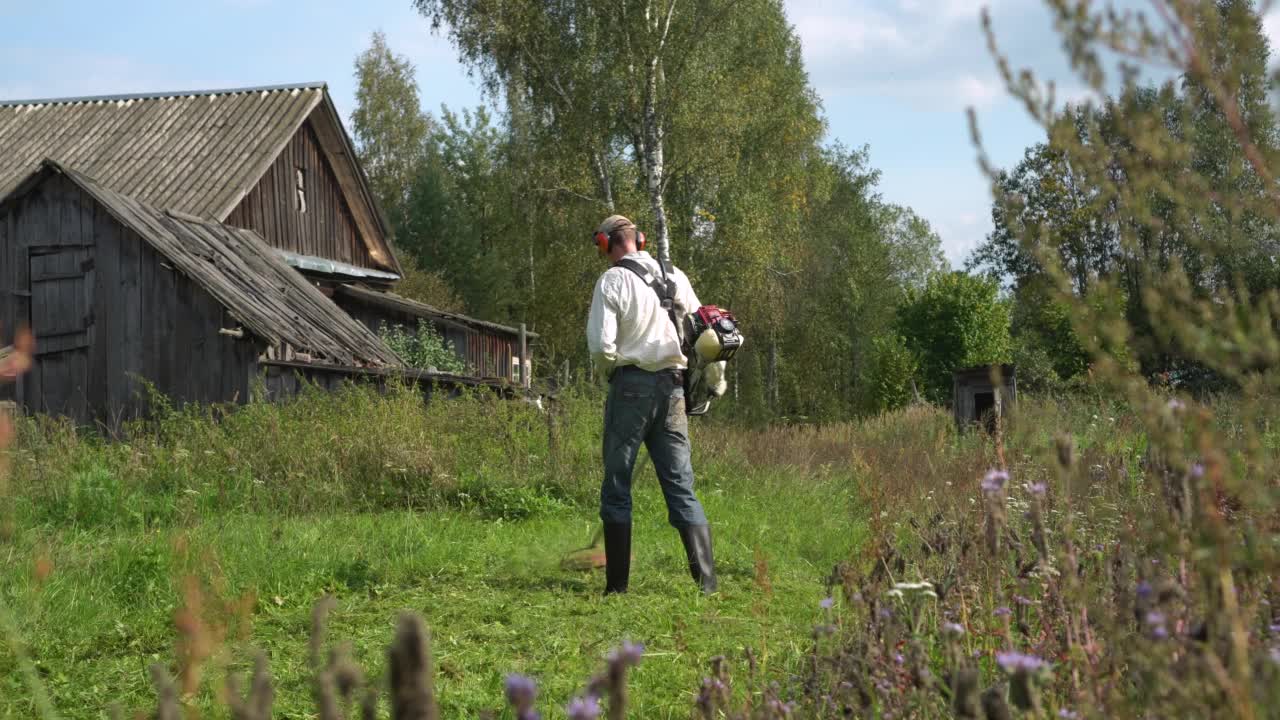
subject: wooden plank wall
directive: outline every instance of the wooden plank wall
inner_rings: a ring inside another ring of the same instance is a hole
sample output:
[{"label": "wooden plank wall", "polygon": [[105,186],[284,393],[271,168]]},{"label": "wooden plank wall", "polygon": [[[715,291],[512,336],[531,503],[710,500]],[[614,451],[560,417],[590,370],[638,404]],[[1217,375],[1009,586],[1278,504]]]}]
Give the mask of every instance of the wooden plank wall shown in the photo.
[{"label": "wooden plank wall", "polygon": [[[261,343],[220,334],[220,328],[232,328],[234,324],[218,301],[193,281],[177,271],[139,237],[126,229],[122,240],[139,248],[138,293],[140,299],[137,347],[141,348],[138,372],[178,406],[188,403],[244,402],[248,400],[250,383],[257,357],[264,347]],[[148,409],[142,398],[135,398],[124,405],[133,413],[145,413]],[[124,318],[126,324],[134,319]]]},{"label": "wooden plank wall", "polygon": [[[11,328],[19,325],[31,327],[34,319],[51,332],[71,331],[43,342],[37,332],[37,356],[31,370],[11,389],[12,397],[25,406],[82,416],[87,412],[91,392],[89,363],[96,332],[87,306],[96,283],[96,249],[92,243],[96,202],[63,176],[54,176],[6,207],[3,223],[6,229],[3,244],[3,279],[6,311],[3,320],[6,336],[11,336]],[[34,266],[39,275],[41,295],[49,305],[33,316],[31,271]]]},{"label": "wooden plank wall", "polygon": [[[29,412],[64,414],[83,424],[101,423],[111,428],[148,410],[142,384],[134,376],[147,379],[176,403],[245,401],[261,344],[218,334],[219,327],[230,326],[222,306],[199,286],[173,269],[145,240],[116,221],[99,203],[61,175],[53,175],[0,215],[0,295],[0,318],[7,329],[19,321],[58,331],[82,322],[81,313],[88,304],[87,344],[67,335],[37,339],[37,360],[18,390],[10,386],[4,399],[13,398]],[[86,258],[93,260],[84,282],[57,280],[41,286],[41,296],[50,299],[33,318],[30,300],[31,267],[47,277],[75,274],[71,265],[84,268]],[[74,296],[87,291],[87,299]]]},{"label": "wooden plank wall", "polygon": [[[225,221],[229,225],[254,230],[271,246],[306,255],[315,256],[368,268],[377,268],[360,237],[351,213],[333,172],[322,152],[309,121],[303,124],[284,150],[263,177]],[[306,212],[300,212],[297,207],[296,172],[299,168],[303,171],[306,201]]]},{"label": "wooden plank wall", "polygon": [[[17,223],[20,206],[15,202],[0,208],[0,346],[6,346],[13,343],[16,327],[29,325],[30,319],[30,285],[27,277],[28,269],[26,245],[19,241]],[[21,392],[27,381],[20,377],[16,383],[0,385],[0,400],[16,401],[21,404]]]},{"label": "wooden plank wall", "polygon": [[514,342],[503,337],[473,331],[467,338],[467,360],[475,375],[485,378],[511,378],[515,353]]}]

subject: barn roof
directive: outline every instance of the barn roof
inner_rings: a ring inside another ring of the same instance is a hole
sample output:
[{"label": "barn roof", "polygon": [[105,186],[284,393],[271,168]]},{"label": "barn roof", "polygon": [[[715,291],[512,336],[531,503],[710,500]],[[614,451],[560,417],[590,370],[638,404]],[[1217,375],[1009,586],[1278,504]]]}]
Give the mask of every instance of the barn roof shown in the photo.
[{"label": "barn roof", "polygon": [[48,173],[62,173],[98,201],[118,221],[135,232],[179,270],[220,302],[249,332],[274,346],[291,345],[295,351],[310,354],[316,361],[349,366],[401,367],[402,363],[377,335],[346,313],[286,263],[277,252],[252,231],[230,227],[182,213],[158,210],[140,201],[108,189],[91,178],[49,159],[17,187],[18,193],[39,183]]},{"label": "barn roof", "polygon": [[[379,307],[400,312],[410,316],[440,321],[444,323],[464,326],[511,336],[518,337],[520,332],[517,328],[477,319],[460,314],[441,310],[429,305],[389,292],[371,290],[360,286],[345,284],[336,288],[339,294]],[[531,340],[538,338],[538,334],[527,330],[526,337]]]},{"label": "barn roof", "polygon": [[373,259],[397,275],[401,270],[387,242],[388,226],[370,190],[351,143],[323,82],[263,87],[32,100],[0,101],[0,197],[6,196],[47,157],[94,177],[102,186],[150,206],[223,221],[258,182],[304,122],[310,119]]}]

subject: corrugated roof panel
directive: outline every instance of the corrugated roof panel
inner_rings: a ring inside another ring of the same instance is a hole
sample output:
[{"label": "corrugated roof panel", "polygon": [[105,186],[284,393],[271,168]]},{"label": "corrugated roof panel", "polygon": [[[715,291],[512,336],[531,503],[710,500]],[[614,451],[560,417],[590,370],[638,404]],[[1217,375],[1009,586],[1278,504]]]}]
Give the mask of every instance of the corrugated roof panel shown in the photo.
[{"label": "corrugated roof panel", "polygon": [[324,98],[322,83],[236,90],[0,102],[0,198],[8,194],[47,157],[75,168],[113,190],[150,205],[206,217],[229,210],[274,158],[308,113]]}]

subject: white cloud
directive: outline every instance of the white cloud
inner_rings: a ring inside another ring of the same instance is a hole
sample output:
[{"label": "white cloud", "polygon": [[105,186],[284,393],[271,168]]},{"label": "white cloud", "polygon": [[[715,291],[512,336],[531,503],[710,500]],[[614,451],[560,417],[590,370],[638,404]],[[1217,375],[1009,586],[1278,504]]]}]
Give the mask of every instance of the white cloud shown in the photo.
[{"label": "white cloud", "polygon": [[918,109],[955,112],[967,106],[989,107],[1004,95],[977,18],[983,5],[990,6],[997,34],[1005,40],[1016,64],[1030,59],[1037,70],[1044,68],[1046,58],[1057,60],[1054,70],[1063,66],[1048,16],[1042,5],[1031,0],[846,0],[836,5],[826,0],[786,0],[786,11],[801,40],[806,64],[819,95],[830,98],[839,95],[876,96],[904,101]]},{"label": "white cloud", "polygon": [[984,6],[991,6],[995,4],[989,0],[900,0],[900,8],[908,13],[928,14],[951,19],[963,18],[976,20]]},{"label": "white cloud", "polygon": [[965,74],[956,81],[955,90],[956,96],[966,105],[980,108],[989,106],[994,100],[1003,95],[1005,87],[994,77],[981,79],[971,74]]},{"label": "white cloud", "polygon": [[902,33],[903,27],[892,17],[869,8],[857,13],[829,14],[829,7],[817,12],[806,13],[792,19],[801,38],[807,61],[818,64],[860,62],[871,60],[879,53],[886,51],[899,52],[907,49],[910,45]]}]

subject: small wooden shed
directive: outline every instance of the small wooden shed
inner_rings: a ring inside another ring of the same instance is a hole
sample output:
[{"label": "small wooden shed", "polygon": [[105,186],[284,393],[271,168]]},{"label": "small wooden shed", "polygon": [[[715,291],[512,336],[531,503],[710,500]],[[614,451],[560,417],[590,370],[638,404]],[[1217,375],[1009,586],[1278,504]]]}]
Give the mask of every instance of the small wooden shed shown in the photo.
[{"label": "small wooden shed", "polygon": [[953,410],[957,426],[962,429],[977,425],[990,432],[994,432],[997,419],[1002,418],[1016,403],[1016,368],[1011,364],[983,365],[956,370],[953,374]]}]

